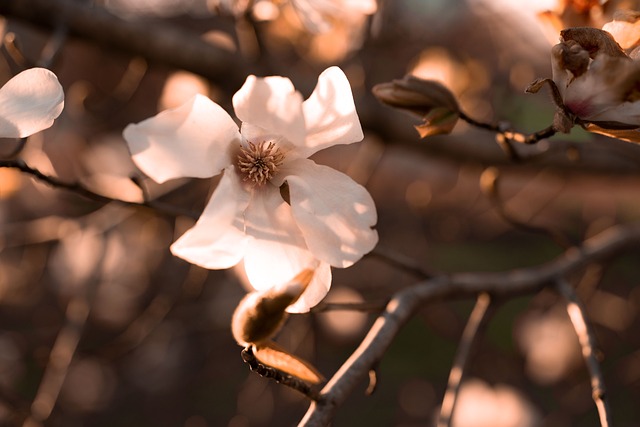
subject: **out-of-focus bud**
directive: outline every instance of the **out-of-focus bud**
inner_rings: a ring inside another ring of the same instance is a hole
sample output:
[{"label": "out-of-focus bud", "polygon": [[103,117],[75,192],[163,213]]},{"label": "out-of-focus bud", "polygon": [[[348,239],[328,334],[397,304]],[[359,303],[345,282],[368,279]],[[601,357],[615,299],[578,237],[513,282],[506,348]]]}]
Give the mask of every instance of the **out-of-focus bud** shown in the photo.
[{"label": "out-of-focus bud", "polygon": [[613,17],[613,21],[607,23],[601,28],[613,36],[622,49],[629,51],[640,45],[640,12],[627,10],[620,10],[615,13]]},{"label": "out-of-focus bud", "polygon": [[287,317],[286,308],[297,300],[307,287],[313,277],[314,270],[304,270],[289,282],[281,286],[261,292],[252,292],[248,294],[241,300],[232,317],[232,333],[237,342],[243,346],[259,343],[270,339],[280,328]]},{"label": "out-of-focus bud", "polygon": [[[558,109],[553,126],[559,131],[568,132],[574,123],[581,124],[587,130],[634,142],[640,142],[640,95],[640,63],[627,55],[610,33],[593,28],[577,27],[561,31],[561,42],[552,48],[553,96]],[[543,83],[548,83],[548,80],[540,80],[533,83],[526,91],[537,92]]]},{"label": "out-of-focus bud", "polygon": [[450,90],[437,81],[425,80],[408,74],[402,79],[376,85],[373,89],[374,95],[385,104],[408,112],[422,118],[424,123],[415,127],[422,138],[433,135],[450,133],[455,126],[460,115],[459,107],[456,99]]}]

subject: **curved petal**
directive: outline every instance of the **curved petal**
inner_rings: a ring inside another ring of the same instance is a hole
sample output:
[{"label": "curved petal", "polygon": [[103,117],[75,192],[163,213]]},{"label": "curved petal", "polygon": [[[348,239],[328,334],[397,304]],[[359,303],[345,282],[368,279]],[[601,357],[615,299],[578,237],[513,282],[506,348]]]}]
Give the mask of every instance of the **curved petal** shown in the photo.
[{"label": "curved petal", "polygon": [[314,275],[306,290],[304,292],[295,303],[289,306],[286,311],[293,313],[302,313],[307,312],[324,298],[330,289],[332,277],[330,265],[324,262],[319,262],[319,264],[314,271]]},{"label": "curved petal", "polygon": [[222,269],[229,268],[238,263],[244,255],[249,239],[244,232],[244,212],[249,202],[250,195],[244,188],[233,166],[225,169],[225,171],[217,187],[199,219],[194,226],[178,239],[171,247],[171,253],[191,263],[210,269]]},{"label": "curved petal", "polygon": [[233,103],[236,114],[240,120],[260,127],[273,134],[282,136],[296,145],[302,145],[305,137],[305,128],[302,110],[302,95],[297,92],[288,78],[276,76],[261,78],[252,75],[247,78],[245,83],[233,97]]},{"label": "curved petal", "polygon": [[349,144],[363,140],[363,133],[355,107],[350,85],[345,75],[339,67],[330,67],[319,76],[317,85],[312,94],[303,104],[303,109],[307,130],[307,137],[305,142],[304,157],[308,157],[319,150],[338,144]]},{"label": "curved petal", "polygon": [[318,165],[308,159],[298,159],[284,165],[278,179],[288,182],[291,208],[309,250],[319,259],[337,267],[348,267],[374,248],[378,240],[377,232],[371,228],[377,221],[375,205],[367,190],[346,175],[329,167]]},{"label": "curved petal", "polygon": [[7,82],[0,90],[0,137],[9,138],[21,138],[49,128],[60,114],[64,106],[64,92],[55,74],[45,68],[32,68],[19,73]]},{"label": "curved petal", "polygon": [[292,215],[290,206],[283,201],[278,188],[267,185],[255,190],[245,214],[246,233],[253,238],[247,247],[244,260],[245,270],[250,283],[257,290],[265,290],[289,281],[304,269],[313,268],[318,262],[305,246],[304,239]]},{"label": "curved petal", "polygon": [[604,122],[608,121],[634,125],[640,125],[640,101],[634,102],[623,102],[611,108],[602,111],[589,117],[588,120],[598,122]]},{"label": "curved petal", "polygon": [[203,95],[196,95],[178,108],[164,111],[137,124],[131,124],[126,127],[123,134],[129,146],[133,160],[144,173],[159,183],[179,177],[192,177],[205,178],[219,174],[221,170],[232,163],[232,153],[239,146],[241,138],[238,127],[232,118],[218,105]]}]

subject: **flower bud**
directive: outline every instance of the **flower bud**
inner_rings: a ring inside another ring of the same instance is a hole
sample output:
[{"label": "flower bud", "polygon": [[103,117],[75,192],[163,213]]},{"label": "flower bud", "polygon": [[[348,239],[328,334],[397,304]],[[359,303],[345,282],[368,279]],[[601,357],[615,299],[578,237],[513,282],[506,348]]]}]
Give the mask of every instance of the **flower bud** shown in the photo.
[{"label": "flower bud", "polygon": [[281,286],[260,292],[251,292],[241,300],[232,317],[232,333],[237,342],[243,346],[263,342],[271,338],[280,328],[287,317],[286,308],[297,300],[304,291],[313,278],[314,270],[305,269],[290,281]]},{"label": "flower bud", "polygon": [[433,135],[450,133],[457,122],[460,112],[456,98],[449,89],[438,82],[419,78],[412,75],[407,75],[402,79],[376,85],[373,89],[374,95],[385,104],[406,111],[423,119],[425,123],[415,126],[422,138]]}]

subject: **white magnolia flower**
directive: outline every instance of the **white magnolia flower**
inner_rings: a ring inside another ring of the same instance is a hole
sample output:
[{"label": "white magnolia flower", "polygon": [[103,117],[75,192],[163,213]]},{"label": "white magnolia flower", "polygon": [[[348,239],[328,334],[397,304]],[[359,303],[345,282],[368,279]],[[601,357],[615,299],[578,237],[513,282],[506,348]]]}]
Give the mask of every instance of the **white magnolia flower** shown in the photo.
[{"label": "white magnolia flower", "polygon": [[230,268],[242,260],[250,282],[256,290],[265,290],[286,282],[306,268],[315,268],[314,277],[307,289],[289,311],[306,311],[321,300],[329,290],[331,279],[330,266],[349,267],[374,247],[378,239],[376,231],[371,229],[377,219],[374,203],[367,191],[344,174],[308,159],[315,152],[337,144],[348,144],[362,140],[363,136],[348,81],[340,68],[332,67],[323,72],[312,95],[305,102],[287,77],[249,77],[233,98],[234,110],[242,123],[241,130],[221,107],[204,96],[197,95],[180,107],[165,111],[138,124],[131,124],[123,131],[134,161],[142,171],[159,183],[178,177],[209,177],[223,173],[221,180],[197,223],[171,246],[172,253],[190,262],[211,269]]},{"label": "white magnolia flower", "polygon": [[55,74],[45,68],[34,68],[23,71],[11,79],[0,89],[0,138],[20,138],[28,136],[43,130],[49,128],[60,114],[64,106],[64,95],[63,90]]}]

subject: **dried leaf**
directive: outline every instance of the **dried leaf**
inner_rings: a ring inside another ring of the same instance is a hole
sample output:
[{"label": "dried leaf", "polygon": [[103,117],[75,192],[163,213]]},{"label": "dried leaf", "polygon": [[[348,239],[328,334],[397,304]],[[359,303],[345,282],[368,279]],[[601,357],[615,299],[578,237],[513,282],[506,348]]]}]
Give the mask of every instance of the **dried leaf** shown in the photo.
[{"label": "dried leaf", "polygon": [[600,134],[629,142],[640,143],[640,128],[630,129],[609,129],[601,127],[594,123],[588,123],[583,125],[583,126],[587,131]]}]

